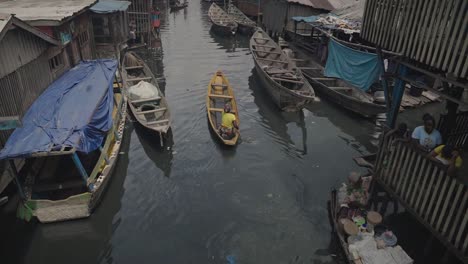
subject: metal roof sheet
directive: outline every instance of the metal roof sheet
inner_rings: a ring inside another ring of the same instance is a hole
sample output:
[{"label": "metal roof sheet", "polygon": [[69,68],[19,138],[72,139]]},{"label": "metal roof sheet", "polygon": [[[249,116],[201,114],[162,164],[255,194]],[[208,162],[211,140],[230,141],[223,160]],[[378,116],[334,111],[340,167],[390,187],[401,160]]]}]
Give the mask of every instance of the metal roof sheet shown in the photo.
[{"label": "metal roof sheet", "polygon": [[24,21],[33,22],[33,21],[58,22],[79,12],[85,8],[94,4],[97,0],[8,0],[6,1],[0,1],[0,13],[14,14],[18,18]]},{"label": "metal roof sheet", "polygon": [[7,24],[11,20],[12,16],[8,14],[0,14],[0,32],[2,32]]},{"label": "metal roof sheet", "polygon": [[127,10],[131,2],[127,1],[104,0],[103,0],[99,0],[97,3],[90,8],[92,12],[105,14],[106,13],[110,13]]},{"label": "metal roof sheet", "polygon": [[290,3],[296,3],[302,5],[308,6],[317,9],[321,9],[325,10],[330,11],[334,9],[333,5],[327,0],[286,0]]}]

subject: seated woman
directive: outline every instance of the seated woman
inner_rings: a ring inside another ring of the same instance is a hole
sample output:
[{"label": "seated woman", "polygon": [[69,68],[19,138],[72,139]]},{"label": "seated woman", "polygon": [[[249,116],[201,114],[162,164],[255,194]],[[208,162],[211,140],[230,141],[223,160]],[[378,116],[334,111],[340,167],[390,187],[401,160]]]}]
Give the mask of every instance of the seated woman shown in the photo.
[{"label": "seated woman", "polygon": [[454,175],[457,169],[461,167],[463,162],[461,157],[460,157],[459,153],[453,146],[449,145],[441,145],[437,147],[429,154],[429,158],[434,161],[438,162],[444,165],[448,166],[448,174],[450,175]]},{"label": "seated woman", "polygon": [[435,127],[435,120],[433,116],[427,113],[423,117],[424,126],[419,126],[415,128],[412,134],[412,140],[415,145],[420,149],[426,152],[430,151],[442,143],[442,138],[440,133]]},{"label": "seated woman", "polygon": [[228,140],[234,138],[235,134],[235,133],[234,129],[238,129],[238,125],[236,120],[236,116],[232,113],[231,112],[231,107],[229,104],[225,104],[224,108],[224,112],[222,114],[222,120],[220,130],[220,134],[223,138]]}]

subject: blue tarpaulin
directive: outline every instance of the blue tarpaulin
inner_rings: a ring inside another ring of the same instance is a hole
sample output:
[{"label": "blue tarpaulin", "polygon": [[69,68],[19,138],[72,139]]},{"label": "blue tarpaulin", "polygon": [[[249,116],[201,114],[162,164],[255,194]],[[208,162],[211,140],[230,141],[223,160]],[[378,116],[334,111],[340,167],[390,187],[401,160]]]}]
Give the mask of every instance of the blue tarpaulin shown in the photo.
[{"label": "blue tarpaulin", "polygon": [[319,17],[320,16],[312,16],[304,17],[300,16],[296,16],[291,18],[294,19],[292,20],[299,22],[312,23],[316,21]]},{"label": "blue tarpaulin", "polygon": [[347,81],[353,85],[365,91],[367,91],[374,82],[380,77],[383,72],[382,64],[380,63],[377,55],[356,50],[345,46],[333,40],[330,40],[328,47],[329,48],[327,61],[324,73],[325,76],[339,78]]},{"label": "blue tarpaulin", "polygon": [[113,82],[117,66],[117,60],[95,60],[82,62],[65,73],[50,85],[32,105],[22,119],[22,127],[16,128],[0,152],[0,159],[20,157],[26,157],[38,152],[48,152],[54,150],[60,150],[63,146],[74,147],[78,151],[87,153],[96,149],[101,145],[106,132],[112,128],[113,94]]},{"label": "blue tarpaulin", "polygon": [[97,3],[90,8],[92,12],[104,14],[106,13],[110,13],[127,10],[131,2],[127,1],[104,0],[103,0],[99,0]]}]

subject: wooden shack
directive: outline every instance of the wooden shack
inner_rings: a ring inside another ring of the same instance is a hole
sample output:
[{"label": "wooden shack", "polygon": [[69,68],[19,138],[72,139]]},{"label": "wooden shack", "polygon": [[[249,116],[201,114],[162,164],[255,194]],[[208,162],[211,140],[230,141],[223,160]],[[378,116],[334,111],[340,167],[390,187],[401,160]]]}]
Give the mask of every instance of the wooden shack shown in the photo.
[{"label": "wooden shack", "polygon": [[18,18],[37,28],[41,31],[53,38],[60,40],[62,49],[64,49],[68,60],[70,64],[75,65],[82,60],[88,60],[94,58],[93,49],[94,44],[88,10],[97,0],[67,0],[63,1],[55,0],[38,0],[34,1],[28,0],[8,0],[0,2],[0,13],[14,14]]},{"label": "wooden shack", "polygon": [[[282,34],[284,30],[294,31],[294,21],[292,21],[291,17],[303,16],[303,17],[322,14],[323,13],[327,13],[334,9],[328,0],[265,0],[262,8],[263,12],[262,14],[263,18],[262,22],[265,28],[270,34],[275,35]],[[303,23],[302,27],[307,27],[307,25]]]},{"label": "wooden shack", "polygon": [[141,43],[145,43],[149,46],[151,44],[152,34],[152,30],[153,30],[152,26],[151,13],[155,8],[152,0],[130,0],[131,4],[128,10],[129,17],[130,23],[135,23],[136,27],[136,34],[138,39]]},{"label": "wooden shack", "polygon": [[[395,78],[395,85],[389,88],[388,95],[390,110],[388,114],[389,126],[393,129],[397,120],[405,84],[410,84],[435,93],[445,99],[447,113],[440,116],[437,126],[443,136],[443,144],[449,144],[455,147],[466,160],[468,151],[468,112],[459,110],[460,106],[467,107],[468,103],[461,98],[463,91],[468,89],[468,36],[466,32],[468,21],[466,14],[468,6],[468,1],[380,0],[366,0],[361,36],[363,40],[372,45],[393,63],[395,70],[388,73],[386,78]],[[464,263],[468,263],[468,205],[467,168],[465,163],[459,170],[457,175],[450,175],[446,166],[427,158],[427,153],[420,152],[410,144],[397,141],[392,132],[387,132],[380,142],[380,146],[374,166],[374,180],[390,195],[401,203],[408,212],[428,230],[448,249],[446,256],[450,253],[457,257]],[[424,78],[425,82],[418,82],[415,76]],[[407,124],[413,128],[419,124]]]},{"label": "wooden shack", "polygon": [[119,58],[121,50],[123,50],[129,37],[129,25],[127,9],[131,3],[127,1],[101,0],[89,9],[92,13],[91,16],[95,46],[96,56],[100,58]]}]

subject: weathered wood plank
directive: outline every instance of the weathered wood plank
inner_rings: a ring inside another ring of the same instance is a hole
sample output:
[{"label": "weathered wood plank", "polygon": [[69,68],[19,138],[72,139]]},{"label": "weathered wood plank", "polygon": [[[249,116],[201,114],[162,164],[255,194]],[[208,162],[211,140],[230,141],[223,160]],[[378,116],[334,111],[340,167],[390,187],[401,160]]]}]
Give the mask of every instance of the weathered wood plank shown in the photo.
[{"label": "weathered wood plank", "polygon": [[411,177],[408,174],[408,166],[409,164],[413,164],[414,160],[414,155],[415,151],[407,147],[407,154],[399,174],[401,174],[400,175],[396,181],[395,191],[396,189],[396,191],[400,196],[403,195],[402,188],[403,190],[403,182],[409,177]]},{"label": "weathered wood plank", "polygon": [[461,239],[463,234],[468,222],[468,213],[465,212],[465,214],[462,222],[460,226],[459,227],[458,234],[455,241],[454,246],[457,248],[459,248],[462,241]]},{"label": "weathered wood plank", "polygon": [[[464,33],[462,32],[466,32],[468,25],[468,15],[465,15],[464,18],[463,25],[461,28],[460,35],[457,41],[457,43],[454,50],[453,49],[454,53],[449,66],[448,69],[449,72],[453,72],[455,70],[456,60],[457,62],[459,57],[457,51],[459,51],[460,50],[463,43],[461,42],[466,41],[466,38],[464,38]],[[462,61],[464,60],[459,60]]]},{"label": "weathered wood plank", "polygon": [[390,40],[391,42],[389,47],[390,50],[394,50],[396,49],[396,45],[398,41],[403,30],[403,26],[405,23],[406,18],[404,15],[406,10],[405,9],[407,1],[405,0],[399,0],[395,15],[394,23],[394,27],[392,37]]},{"label": "weathered wood plank", "polygon": [[450,179],[446,173],[445,174],[445,170],[441,175],[443,179],[442,180],[443,184],[441,188],[439,190],[438,185],[435,189],[435,193],[434,196],[437,196],[437,201],[434,209],[428,212],[432,212],[432,217],[428,221],[434,228],[437,218],[438,217],[443,218],[443,216],[439,211],[440,208],[441,210],[441,204],[442,200],[446,198],[447,194],[446,189],[447,191],[447,186]]},{"label": "weathered wood plank", "polygon": [[424,186],[420,186],[424,189],[421,194],[423,194],[418,197],[418,200],[415,206],[415,208],[420,216],[422,216],[425,212],[426,203],[427,205],[429,194],[432,192],[430,191],[437,174],[438,168],[431,166],[433,171],[429,171],[430,174],[425,176],[427,176],[428,183],[426,186],[426,181],[424,182]]},{"label": "weathered wood plank", "polygon": [[466,204],[468,200],[468,192],[465,187],[464,190],[464,195],[462,201],[461,200],[460,206],[457,207],[457,214],[453,221],[450,229],[450,233],[448,236],[448,240],[451,241],[453,240],[458,233],[459,228],[460,226],[459,224],[462,218],[462,217],[466,215],[466,211],[462,210],[459,209],[461,208],[465,208]]},{"label": "weathered wood plank", "polygon": [[446,172],[438,168],[434,171],[436,171],[434,182],[435,186],[431,184],[428,189],[427,191],[430,195],[431,194],[428,198],[429,199],[427,205],[422,207],[422,215],[425,221],[426,220],[429,224],[429,217],[431,213],[435,213],[432,207],[434,203],[436,196],[439,196],[440,186],[444,179],[445,179],[444,174]]},{"label": "weathered wood plank", "polygon": [[396,186],[396,183],[398,178],[402,176],[400,175],[401,169],[401,167],[406,157],[408,150],[403,144],[401,144],[402,146],[401,154],[395,164],[395,170],[390,173],[390,177],[392,177],[391,181],[389,185],[393,188],[397,187]]},{"label": "weathered wood plank", "polygon": [[404,186],[402,190],[402,198],[408,202],[409,202],[409,196],[411,193],[411,187],[414,186],[414,183],[417,177],[416,176],[417,174],[415,173],[419,167],[423,158],[422,155],[418,155],[414,150],[412,155],[416,155],[416,161],[411,163],[408,169],[408,171],[407,176],[403,185]]},{"label": "weathered wood plank", "polygon": [[429,160],[424,158],[423,157],[421,164],[419,168],[419,172],[417,175],[417,179],[415,184],[415,188],[411,194],[409,201],[410,206],[416,207],[416,198],[421,195],[422,191],[423,183],[425,181],[426,177],[424,177],[428,174],[429,168]]},{"label": "weathered wood plank", "polygon": [[[461,26],[460,26],[462,22],[464,17],[463,15],[465,11],[464,11],[468,3],[468,1],[462,0],[462,4],[460,8],[458,9],[457,18],[455,25],[452,32],[448,35],[450,38],[450,42],[446,50],[441,54],[440,58],[440,62],[438,62],[439,68],[441,67],[444,71],[446,70],[449,64],[450,55],[453,53],[453,48],[455,44],[456,46],[456,41],[460,34],[461,30]],[[442,63],[442,59],[444,59],[443,64]]]},{"label": "weathered wood plank", "polygon": [[[445,224],[444,225],[441,233],[446,237],[450,238],[448,235],[448,231],[451,229],[448,229],[449,225],[450,222],[454,221],[455,217],[455,213],[456,209],[460,209],[459,208],[457,205],[463,190],[464,190],[464,186],[460,184],[456,183],[457,191],[453,201],[447,199],[446,203],[450,201],[450,210],[448,214],[447,219],[451,219],[448,221],[444,221]],[[465,197],[467,195],[466,191],[465,193]]]},{"label": "weathered wood plank", "polygon": [[448,218],[444,218],[444,216],[448,207],[449,200],[450,201],[456,202],[457,200],[458,199],[450,200],[452,199],[452,195],[455,187],[457,185],[456,180],[452,179],[449,179],[450,185],[448,191],[444,197],[443,202],[444,200],[443,206],[442,204],[442,209],[439,216],[439,220],[435,226],[435,229],[439,231],[440,231],[441,225],[443,221],[442,220],[444,219],[450,222],[451,218],[447,217]]},{"label": "weathered wood plank", "polygon": [[[436,66],[437,59],[440,55],[439,52],[441,45],[441,43],[447,42],[448,40],[448,36],[446,32],[449,30],[450,24],[448,21],[449,18],[454,15],[454,11],[455,11],[454,5],[456,1],[452,0],[449,1],[451,2],[447,5],[447,9],[446,13],[443,17],[443,19],[441,24],[438,29],[437,34],[439,37],[435,45],[434,50],[432,53],[432,58],[430,62],[429,61],[427,62],[431,65]],[[429,54],[431,54],[430,51]]]},{"label": "weathered wood plank", "polygon": [[419,59],[423,50],[423,47],[427,47],[431,33],[433,32],[433,27],[436,16],[438,11],[437,4],[438,0],[430,0],[426,5],[426,7],[424,11],[424,23],[421,27],[421,37],[419,40],[417,51],[415,52],[415,56],[418,60]]}]

